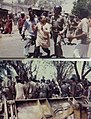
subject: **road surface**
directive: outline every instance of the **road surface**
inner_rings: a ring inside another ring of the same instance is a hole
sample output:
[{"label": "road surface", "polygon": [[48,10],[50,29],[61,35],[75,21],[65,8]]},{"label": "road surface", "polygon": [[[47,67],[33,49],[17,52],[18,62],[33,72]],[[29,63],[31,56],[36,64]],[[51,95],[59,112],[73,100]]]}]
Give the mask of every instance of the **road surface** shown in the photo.
[{"label": "road surface", "polygon": [[[17,26],[14,26],[13,33],[11,35],[7,34],[1,34],[2,37],[0,37],[0,58],[17,58],[15,59],[20,58],[25,58],[24,55],[23,50],[24,52],[24,47],[25,41],[21,40],[21,37],[18,32]],[[73,57],[73,53],[74,49],[76,46],[77,45],[63,45],[63,42],[62,44],[63,54],[65,58],[71,58]],[[51,38],[50,47],[51,55],[54,54],[54,43],[52,39]],[[30,52],[33,53],[34,49],[34,46],[31,46],[30,48]],[[72,42],[78,44],[79,41],[75,40]],[[41,51],[43,54],[43,55],[47,55],[43,52],[42,48]],[[67,41],[67,39],[64,40]]]}]

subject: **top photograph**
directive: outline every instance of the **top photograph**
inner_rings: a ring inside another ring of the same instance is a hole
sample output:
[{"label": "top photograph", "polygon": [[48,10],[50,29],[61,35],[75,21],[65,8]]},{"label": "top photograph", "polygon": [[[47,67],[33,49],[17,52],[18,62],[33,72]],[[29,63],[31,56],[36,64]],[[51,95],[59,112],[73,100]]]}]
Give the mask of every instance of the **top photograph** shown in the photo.
[{"label": "top photograph", "polygon": [[91,0],[0,0],[0,58],[52,58],[72,58],[76,59],[81,58],[85,59],[86,58],[91,58],[91,6]]}]

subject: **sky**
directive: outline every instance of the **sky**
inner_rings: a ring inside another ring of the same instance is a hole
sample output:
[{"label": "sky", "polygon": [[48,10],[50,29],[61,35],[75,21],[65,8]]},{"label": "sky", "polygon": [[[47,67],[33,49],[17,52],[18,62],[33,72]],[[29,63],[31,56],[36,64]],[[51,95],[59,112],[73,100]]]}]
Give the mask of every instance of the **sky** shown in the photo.
[{"label": "sky", "polygon": [[73,7],[73,2],[76,0],[65,0],[67,1],[63,4],[63,8],[65,11],[66,12],[70,13]]},{"label": "sky", "polygon": [[[46,61],[48,60],[44,60],[40,59],[41,60],[33,60],[32,69],[33,72],[35,68],[36,65],[37,67],[37,72],[38,70],[37,79],[41,79],[44,75],[45,79],[56,79],[57,75],[57,73],[56,69],[50,60]],[[23,60],[24,63],[27,63],[27,67],[28,65],[30,61],[31,60]],[[35,75],[36,75],[36,71],[32,74]]]},{"label": "sky", "polygon": [[[70,13],[73,6],[73,4],[74,0],[65,0],[65,4],[63,4],[63,8],[65,11]],[[4,0],[4,2],[7,2],[12,3],[12,0]],[[16,2],[18,0],[13,0],[13,2]],[[22,0],[22,1],[23,1],[24,0]]]}]

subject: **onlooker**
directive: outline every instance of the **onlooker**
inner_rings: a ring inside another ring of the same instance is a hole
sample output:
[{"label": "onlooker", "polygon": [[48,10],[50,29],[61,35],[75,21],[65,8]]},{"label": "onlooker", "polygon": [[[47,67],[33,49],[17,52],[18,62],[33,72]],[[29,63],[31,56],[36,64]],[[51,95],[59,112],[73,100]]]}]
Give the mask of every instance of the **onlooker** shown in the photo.
[{"label": "onlooker", "polygon": [[30,8],[28,9],[29,13],[29,19],[26,19],[26,20],[23,26],[22,31],[22,36],[24,39],[25,31],[27,30],[29,34],[29,36],[28,34],[29,38],[27,38],[25,42],[26,42],[25,45],[24,50],[24,54],[27,58],[29,55],[29,51],[30,45],[35,43],[36,37],[36,32],[34,28],[37,23],[37,19],[36,21],[35,16],[33,12],[32,8]]},{"label": "onlooker", "polygon": [[26,19],[25,18],[25,13],[23,12],[21,12],[21,15],[18,21],[18,29],[21,36],[23,26]]},{"label": "onlooker", "polygon": [[73,53],[74,57],[79,58],[87,58],[90,41],[89,34],[89,26],[88,21],[89,23],[88,17],[89,13],[87,9],[80,9],[80,12],[79,17],[81,20],[81,21],[78,25],[77,29],[76,29],[74,37],[73,35],[71,35],[68,37],[71,42],[73,39],[81,40],[81,44],[80,42],[76,47],[74,51],[74,55]]},{"label": "onlooker", "polygon": [[6,24],[5,28],[6,26],[5,31],[4,33],[6,34],[7,33],[11,34],[12,30],[12,14],[8,14],[7,16],[6,23]]},{"label": "onlooker", "polygon": [[15,85],[16,97],[17,100],[21,99],[25,99],[24,90],[24,84],[22,84],[22,79],[21,81],[17,75],[16,78],[17,83]]}]

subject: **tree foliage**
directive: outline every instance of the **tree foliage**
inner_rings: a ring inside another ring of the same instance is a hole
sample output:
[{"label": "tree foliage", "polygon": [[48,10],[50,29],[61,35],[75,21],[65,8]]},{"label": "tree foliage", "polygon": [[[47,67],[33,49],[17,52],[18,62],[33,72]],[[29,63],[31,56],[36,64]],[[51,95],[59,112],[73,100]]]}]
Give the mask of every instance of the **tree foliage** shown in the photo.
[{"label": "tree foliage", "polygon": [[37,1],[38,0],[24,0],[24,4],[27,5],[34,6]]},{"label": "tree foliage", "polygon": [[85,8],[86,9],[91,10],[91,0],[78,0],[74,2],[74,6],[72,12],[72,13],[76,15],[79,15],[79,12],[81,8]]},{"label": "tree foliage", "polygon": [[57,73],[57,81],[60,83],[62,83],[60,82],[69,78],[73,71],[73,67],[74,68],[71,62],[67,61],[55,61],[57,62],[53,61],[54,66],[56,67]]},{"label": "tree foliage", "polygon": [[90,72],[91,74],[91,67],[90,62],[82,61],[84,62],[74,61],[53,61],[54,66],[56,67],[57,73],[57,80],[60,85],[63,80],[67,80],[67,79],[71,78],[72,74],[74,73],[76,76],[78,81],[84,80],[87,76]]},{"label": "tree foliage", "polygon": [[71,63],[73,64],[75,71],[77,77],[79,81],[82,80],[84,80],[86,77],[91,71],[91,67],[89,63],[90,62],[83,61],[85,62],[79,62],[83,64],[81,65],[80,69],[80,73],[78,68],[78,66],[77,68],[78,62],[76,61],[72,62]]},{"label": "tree foliage", "polygon": [[36,6],[40,8],[43,7],[46,9],[50,9],[52,6],[52,8],[56,5],[60,5],[66,0],[24,0],[24,4],[27,5]]}]

